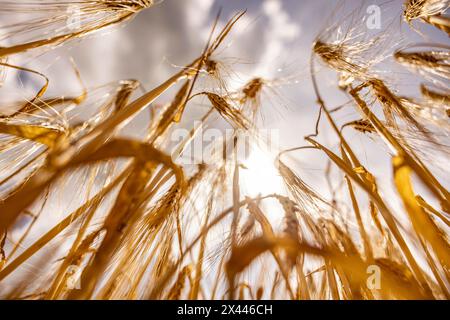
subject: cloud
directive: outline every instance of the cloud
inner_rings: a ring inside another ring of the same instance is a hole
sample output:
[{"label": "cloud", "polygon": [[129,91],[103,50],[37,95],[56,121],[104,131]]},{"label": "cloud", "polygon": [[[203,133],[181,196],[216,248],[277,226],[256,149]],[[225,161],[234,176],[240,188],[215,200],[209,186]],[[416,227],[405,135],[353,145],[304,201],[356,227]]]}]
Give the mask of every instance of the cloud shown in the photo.
[{"label": "cloud", "polygon": [[186,1],[186,7],[185,13],[187,21],[188,26],[192,28],[192,30],[196,30],[203,29],[208,22],[209,14],[214,4],[214,0],[193,0],[189,1]]},{"label": "cloud", "polygon": [[276,59],[281,55],[289,43],[295,40],[299,37],[301,30],[299,24],[292,20],[288,13],[285,10],[279,0],[265,0],[262,5],[262,11],[267,19],[267,28],[264,34],[265,45],[263,49],[263,54],[260,59],[257,71],[258,74],[265,75],[272,73],[271,67]]}]

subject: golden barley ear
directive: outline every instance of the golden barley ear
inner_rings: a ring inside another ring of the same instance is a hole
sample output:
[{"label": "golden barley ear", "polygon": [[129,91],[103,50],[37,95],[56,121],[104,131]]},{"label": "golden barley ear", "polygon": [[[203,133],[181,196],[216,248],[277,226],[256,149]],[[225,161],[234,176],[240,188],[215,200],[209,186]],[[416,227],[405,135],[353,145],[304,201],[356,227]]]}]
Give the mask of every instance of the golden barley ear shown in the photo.
[{"label": "golden barley ear", "polygon": [[444,15],[450,6],[449,1],[433,0],[406,0],[404,3],[404,9],[403,16],[406,22],[411,25],[414,20],[419,20],[419,19],[423,22],[428,23],[440,29],[449,35],[450,35],[450,23],[448,18]]},{"label": "golden barley ear", "polygon": [[[154,1],[109,0],[105,1],[75,1],[71,0],[63,2],[51,1],[44,2],[33,0],[24,3],[2,2],[2,14],[15,15],[19,20],[12,23],[6,23],[0,27],[6,34],[6,38],[14,44],[0,48],[0,59],[16,54],[39,49],[49,50],[72,40],[81,38],[105,28],[127,21],[140,11],[153,5]],[[27,18],[20,21],[22,12],[28,14]],[[50,37],[43,37],[50,30],[54,34]]]}]

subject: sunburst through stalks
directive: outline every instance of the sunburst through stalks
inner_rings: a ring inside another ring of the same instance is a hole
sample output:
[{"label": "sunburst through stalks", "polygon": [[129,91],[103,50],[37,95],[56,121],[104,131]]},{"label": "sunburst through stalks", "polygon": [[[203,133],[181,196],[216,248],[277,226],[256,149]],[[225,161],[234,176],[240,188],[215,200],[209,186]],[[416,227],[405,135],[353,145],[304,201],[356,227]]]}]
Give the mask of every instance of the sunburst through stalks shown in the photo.
[{"label": "sunburst through stalks", "polygon": [[[301,95],[291,100],[283,93],[276,93],[296,106],[290,110],[272,102],[270,112],[298,112],[302,126],[315,131],[302,139],[303,127],[295,126],[286,141],[271,141],[260,134],[265,124],[256,116],[265,111],[276,88],[290,82],[278,76],[249,74],[240,82],[233,78],[235,66],[217,53],[246,12],[238,12],[224,23],[218,14],[204,48],[184,66],[176,68],[173,75],[152,89],[144,90],[138,80],[119,80],[84,88],[81,71],[74,67],[81,89],[75,94],[49,94],[53,78],[43,72],[8,62],[21,54],[39,60],[40,54],[107,27],[119,25],[155,3],[149,0],[45,1],[12,2],[0,0],[1,29],[0,71],[15,70],[43,80],[32,96],[0,105],[0,297],[7,299],[398,299],[450,299],[449,254],[450,198],[447,166],[438,163],[448,159],[449,111],[448,76],[448,47],[437,44],[423,50],[401,49],[389,45],[388,41],[397,41],[393,23],[371,33],[363,25],[362,6],[332,22],[312,41],[310,78],[292,89]],[[404,17],[408,22],[418,19],[443,24],[448,1],[407,1]],[[418,79],[416,92],[404,92],[399,80],[385,80],[387,60],[398,62],[426,79]],[[316,57],[338,77],[331,84],[339,95],[347,96],[346,107],[327,108],[335,95],[330,86],[324,91],[315,69]],[[317,108],[318,118],[312,120],[308,107]],[[7,77],[3,80],[4,90],[14,79]],[[201,154],[196,154],[197,141],[201,141]],[[199,119],[196,109],[207,107]],[[172,139],[182,131],[181,139]]]}]

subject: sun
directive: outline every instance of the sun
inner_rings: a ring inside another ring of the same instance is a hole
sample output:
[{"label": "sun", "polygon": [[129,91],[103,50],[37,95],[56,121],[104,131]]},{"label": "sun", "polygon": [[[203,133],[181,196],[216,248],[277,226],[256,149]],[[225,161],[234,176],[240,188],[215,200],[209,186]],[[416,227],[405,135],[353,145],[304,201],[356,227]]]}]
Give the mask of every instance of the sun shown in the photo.
[{"label": "sun", "polygon": [[250,197],[255,197],[259,195],[280,194],[284,193],[284,187],[283,180],[276,168],[274,162],[274,158],[273,156],[257,147],[254,147],[249,156],[244,162],[245,169],[241,170],[240,179],[243,187],[243,191]]}]

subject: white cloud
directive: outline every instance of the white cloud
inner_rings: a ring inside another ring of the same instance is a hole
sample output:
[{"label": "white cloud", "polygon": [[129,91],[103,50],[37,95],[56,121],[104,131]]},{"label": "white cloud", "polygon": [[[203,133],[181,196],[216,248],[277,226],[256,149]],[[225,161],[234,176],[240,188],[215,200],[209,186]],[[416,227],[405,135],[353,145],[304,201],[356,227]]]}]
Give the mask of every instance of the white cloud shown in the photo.
[{"label": "white cloud", "polygon": [[288,13],[285,10],[279,0],[265,0],[262,6],[262,10],[268,21],[267,26],[267,30],[264,36],[265,43],[265,47],[257,69],[257,73],[266,76],[275,70],[270,69],[274,62],[282,53],[288,43],[298,38],[301,31],[299,24],[292,20]]}]

